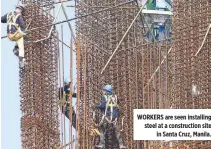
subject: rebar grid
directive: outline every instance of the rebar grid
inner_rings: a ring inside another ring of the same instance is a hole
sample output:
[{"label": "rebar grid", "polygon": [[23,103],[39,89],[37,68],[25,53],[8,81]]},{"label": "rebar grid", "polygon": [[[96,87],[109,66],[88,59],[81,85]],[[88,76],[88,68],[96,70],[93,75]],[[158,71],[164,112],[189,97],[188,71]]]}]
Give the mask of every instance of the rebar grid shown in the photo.
[{"label": "rebar grid", "polygon": [[[152,43],[147,43],[142,40],[142,30],[135,25],[129,33],[103,75],[99,77],[99,73],[112,51],[116,46],[126,30],[129,23],[137,11],[133,10],[130,17],[130,9],[116,9],[102,13],[96,16],[85,18],[77,22],[77,31],[81,46],[77,54],[80,61],[78,65],[78,79],[81,79],[78,93],[80,93],[78,114],[80,115],[78,124],[79,128],[79,148],[87,148],[91,143],[88,136],[89,129],[92,119],[91,111],[88,111],[94,103],[99,103],[101,93],[100,88],[107,83],[111,84],[115,87],[117,96],[121,99],[122,104],[120,109],[120,113],[125,116],[127,121],[124,127],[124,141],[128,148],[166,148],[170,147],[191,148],[210,148],[210,141],[172,141],[168,142],[160,141],[146,141],[142,144],[132,141],[131,138],[132,131],[131,114],[133,108],[210,108],[209,100],[210,96],[210,49],[210,33],[206,40],[201,53],[196,57],[194,56],[202,42],[207,28],[210,23],[210,6],[206,0],[195,1],[174,1],[174,16],[173,20],[174,32],[174,41],[173,48],[167,41]],[[77,15],[82,15],[107,6],[109,2],[95,1],[97,2],[87,1],[81,4],[77,10]],[[192,91],[195,85],[197,89],[197,96]],[[121,1],[113,1],[114,5]]]},{"label": "rebar grid", "polygon": [[[180,1],[176,0],[174,4],[173,31],[174,38],[173,59],[174,65],[173,69],[174,73],[173,78],[174,82],[173,97],[173,103],[176,108],[197,108],[201,109],[206,108],[211,108],[209,103],[209,99],[211,99],[210,92],[210,78],[211,80],[210,69],[211,58],[210,55],[210,33],[208,36],[202,49],[200,53],[196,57],[195,55],[201,45],[208,27],[211,22],[211,16],[210,18],[211,10],[211,6],[207,0]],[[192,93],[193,85],[198,87],[198,94]]]},{"label": "rebar grid", "polygon": [[[22,116],[21,121],[21,126],[22,148],[25,149],[58,149],[60,145],[59,132],[58,107],[56,102],[58,97],[58,77],[57,46],[57,40],[55,37],[56,34],[54,29],[50,38],[37,43],[31,43],[29,44],[25,43],[25,51],[26,65],[24,69],[20,69],[20,81],[21,103]],[[27,26],[30,22],[29,29],[33,28],[51,23],[52,23],[54,17],[50,15],[50,13],[52,6],[49,4],[54,2],[48,0],[44,1],[27,1],[23,0],[22,3],[27,5],[26,11],[24,14],[24,20]],[[38,29],[27,35],[28,41],[34,41],[39,40],[46,37],[50,30],[49,26],[46,28]],[[38,5],[43,5],[48,4],[48,8],[41,7]]]},{"label": "rebar grid", "polygon": [[[187,109],[205,109],[210,108],[211,90],[211,76],[210,72],[211,68],[211,50],[210,52],[211,44],[211,38],[210,31],[201,50],[197,56],[196,54],[203,42],[208,27],[211,22],[211,6],[207,0],[174,0],[173,8],[174,12],[173,21],[173,36],[172,59],[172,86],[171,101],[170,101],[172,108]],[[159,147],[162,149],[172,148],[187,149],[208,149],[211,145],[211,141],[168,141],[166,142],[155,143],[150,146],[156,149]]]},{"label": "rebar grid", "polygon": [[171,86],[172,82],[171,75],[172,75],[171,68],[172,65],[171,60],[171,54],[168,52],[172,49],[170,48],[171,44],[167,41],[169,40],[163,40],[165,41],[161,41],[154,43],[148,43],[141,47],[142,53],[142,73],[143,95],[143,104],[142,108],[147,109],[166,109],[170,108],[170,103],[169,99],[171,92]]},{"label": "rebar grid", "polygon": [[[171,45],[168,40],[162,40],[164,41],[159,41],[151,43],[147,43],[143,44],[140,46],[141,56],[141,66],[139,66],[141,76],[142,88],[143,89],[138,92],[142,93],[143,98],[139,98],[140,101],[141,99],[142,105],[138,108],[145,109],[167,109],[171,108],[170,100],[169,100],[171,95],[172,75],[171,69],[172,65],[172,56],[170,52],[171,50]],[[146,149],[150,148],[157,149],[160,147],[161,141],[143,141],[141,147],[140,145],[140,149]]]},{"label": "rebar grid", "polygon": [[[124,142],[128,148],[138,148],[139,142],[133,141],[133,127],[132,110],[140,105],[141,107],[141,100],[139,101],[141,94],[137,91],[141,89],[141,85],[137,83],[142,81],[141,80],[138,67],[141,65],[141,59],[137,56],[142,53],[135,46],[142,44],[142,28],[138,27],[140,19],[136,21],[130,31],[112,60],[103,75],[100,75],[100,72],[104,66],[120,40],[131,23],[134,17],[137,13],[139,9],[130,9],[135,7],[138,8],[135,2],[131,4],[126,4],[124,8],[115,8],[111,10],[105,11],[96,15],[90,16],[77,21],[77,36],[80,43],[80,49],[77,49],[77,53],[78,83],[78,111],[77,109],[78,117],[78,148],[83,149],[93,147],[91,135],[89,137],[90,130],[90,126],[94,124],[92,116],[92,106],[97,103],[100,104],[102,93],[102,89],[105,84],[112,84],[117,95],[120,101],[120,114],[119,123],[124,115],[125,116],[124,125],[124,130],[122,133]],[[77,16],[83,15],[89,13],[102,9],[102,7],[110,7],[126,2],[122,0],[112,0],[104,1],[100,0],[96,1],[91,1],[87,0],[78,4],[77,11]],[[107,147],[108,149],[115,148],[113,140],[108,140],[113,137],[111,136],[105,141],[108,142]],[[98,124],[101,119],[101,115],[98,115]],[[125,9],[126,6],[129,9]]]},{"label": "rebar grid", "polygon": [[[92,106],[97,103],[100,103],[102,93],[102,89],[105,84],[112,84],[120,101],[120,117],[118,121],[119,126],[122,117],[125,117],[122,134],[124,143],[128,148],[138,149],[143,148],[153,148],[152,149],[173,147],[196,149],[201,148],[206,149],[210,148],[211,141],[171,141],[167,142],[163,141],[133,141],[133,119],[132,111],[136,108],[211,108],[209,103],[211,83],[210,66],[211,61],[210,50],[211,36],[210,31],[200,52],[196,57],[195,54],[201,45],[208,26],[211,22],[211,7],[206,0],[174,0],[174,9],[173,26],[174,36],[173,47],[166,41],[161,42],[149,43],[143,40],[143,31],[141,27],[140,18],[136,21],[106,69],[103,75],[99,74],[119,42],[138,11],[136,3],[127,4],[121,8],[116,8],[109,10],[83,18],[77,21],[76,25],[77,29],[77,96],[77,131],[77,149],[84,149],[93,147],[93,138],[89,136],[91,127],[94,123]],[[52,37],[40,43],[26,45],[26,56],[28,64],[25,69],[20,71],[21,81],[21,110],[23,111],[22,124],[22,140],[23,148],[59,148],[58,111],[56,103],[57,93],[57,51],[56,38]],[[32,5],[30,11],[26,13],[25,19],[28,24],[32,18],[30,28],[46,25],[52,23],[53,17],[49,15],[52,8],[51,1],[33,2],[23,1]],[[76,15],[79,16],[95,12],[103,8],[117,5],[126,1],[122,0],[109,0],[105,1],[99,0],[95,1],[88,0],[78,3]],[[50,30],[49,26],[40,30],[36,30],[27,36],[31,40],[38,40],[46,36]],[[106,149],[117,148],[117,142],[114,138],[114,133],[110,130],[107,137],[106,144]],[[97,123],[101,118],[100,111],[97,111]],[[42,8],[38,5],[48,5],[48,8]],[[193,87],[197,89],[193,93]],[[51,34],[55,36],[55,31]]]}]

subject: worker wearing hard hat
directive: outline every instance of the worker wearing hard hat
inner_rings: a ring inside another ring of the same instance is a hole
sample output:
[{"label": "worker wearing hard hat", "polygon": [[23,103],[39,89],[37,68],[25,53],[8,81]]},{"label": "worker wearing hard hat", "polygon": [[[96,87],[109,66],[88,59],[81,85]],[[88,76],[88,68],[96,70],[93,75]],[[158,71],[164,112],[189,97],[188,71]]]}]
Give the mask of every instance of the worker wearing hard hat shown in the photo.
[{"label": "worker wearing hard hat", "polygon": [[17,4],[15,11],[13,12],[11,12],[1,17],[1,22],[3,23],[7,23],[7,31],[8,37],[11,41],[15,41],[16,43],[16,45],[13,51],[15,55],[19,57],[20,66],[21,68],[24,67],[25,58],[24,57],[24,41],[23,36],[26,34],[23,32],[24,28],[24,23],[22,15],[22,13],[24,10],[24,5],[20,4],[18,6]]},{"label": "worker wearing hard hat", "polygon": [[[100,144],[95,147],[101,148],[104,148],[105,146],[105,129],[107,124],[110,123],[114,123],[116,120],[118,116],[118,109],[119,101],[117,100],[117,96],[113,93],[113,89],[111,85],[105,85],[103,89],[103,94],[101,104],[99,105],[94,106],[94,107],[103,111],[104,113],[104,115],[102,119],[100,124],[101,128],[100,139]],[[115,129],[116,136],[119,142],[119,145],[120,149],[127,148],[123,145],[123,141],[120,135],[120,131],[116,124]]]},{"label": "worker wearing hard hat", "polygon": [[[68,103],[73,101],[69,101],[69,98],[71,94],[73,98],[76,98],[76,93],[74,91],[70,91],[70,87],[71,81],[69,78],[66,78],[64,81],[64,87],[61,87],[59,90],[59,100],[62,112],[62,113],[66,114],[65,115],[69,120],[70,116],[69,118],[70,107],[70,103]],[[72,106],[72,124],[75,129],[76,127],[76,114],[74,109]],[[63,99],[61,102],[61,98]]]}]

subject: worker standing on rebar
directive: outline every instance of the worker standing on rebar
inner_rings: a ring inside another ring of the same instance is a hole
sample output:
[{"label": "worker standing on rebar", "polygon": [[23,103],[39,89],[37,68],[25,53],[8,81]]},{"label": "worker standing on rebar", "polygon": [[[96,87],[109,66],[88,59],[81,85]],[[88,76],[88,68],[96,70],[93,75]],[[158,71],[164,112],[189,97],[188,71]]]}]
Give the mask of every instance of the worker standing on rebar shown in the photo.
[{"label": "worker standing on rebar", "polygon": [[8,37],[11,41],[15,41],[16,43],[15,47],[13,51],[15,55],[19,57],[20,68],[24,67],[25,58],[24,57],[24,41],[23,36],[26,35],[23,31],[24,29],[24,23],[22,15],[23,10],[24,12],[24,6],[22,4],[18,4],[20,5],[17,5],[15,11],[13,12],[11,12],[1,17],[1,22],[3,23],[7,23],[7,31]]},{"label": "worker standing on rebar", "polygon": [[[102,120],[100,124],[101,129],[100,140],[100,144],[95,147],[101,148],[104,148],[105,146],[105,132],[106,125],[110,122],[114,123],[113,122],[117,120],[118,114],[118,109],[119,101],[118,101],[116,96],[113,91],[113,87],[110,85],[106,85],[103,89],[103,93],[102,100],[100,105],[96,105],[95,108],[102,110],[104,113],[103,119]],[[116,124],[115,129],[116,136],[119,142],[120,149],[127,148],[123,145],[123,141],[121,137],[120,131]]]},{"label": "worker standing on rebar", "polygon": [[[69,99],[69,98],[71,94],[73,98],[76,98],[76,94],[73,89],[73,91],[70,91],[70,86],[71,82],[69,78],[66,78],[64,81],[64,87],[61,87],[59,90],[59,101],[61,101],[61,102],[60,103],[62,112],[63,112],[68,119],[69,119],[70,106]],[[72,109],[72,124],[75,129],[76,129],[76,114],[73,106]],[[62,96],[63,98],[63,104],[61,103],[62,102],[61,100]],[[72,102],[71,100],[70,102]]]}]

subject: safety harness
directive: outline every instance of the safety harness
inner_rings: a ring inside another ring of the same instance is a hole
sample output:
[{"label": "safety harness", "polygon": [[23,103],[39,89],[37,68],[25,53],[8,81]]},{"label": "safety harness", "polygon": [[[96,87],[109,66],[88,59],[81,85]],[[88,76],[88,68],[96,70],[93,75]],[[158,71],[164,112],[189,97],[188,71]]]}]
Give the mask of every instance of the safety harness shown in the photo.
[{"label": "safety harness", "polygon": [[16,26],[15,27],[18,32],[19,28],[19,24],[16,23],[17,19],[21,14],[16,14],[13,12],[9,13],[7,15],[7,23],[9,28],[9,32],[11,32],[12,26]]},{"label": "safety harness", "polygon": [[[110,123],[116,123],[117,121],[117,117],[113,122],[113,112],[115,107],[118,108],[117,97],[116,95],[104,95],[104,97],[106,100],[106,107],[105,112],[100,123],[100,124],[103,123],[104,119],[105,119]],[[109,108],[111,113],[110,114],[110,118],[109,120],[106,116],[108,108]]]},{"label": "safety harness", "polygon": [[66,101],[66,98],[70,96],[70,94],[66,94],[64,90],[63,93],[63,99],[62,97],[60,101],[60,97],[58,97],[59,99],[57,102],[58,105],[62,107],[63,106],[67,108],[65,109],[69,110],[69,107],[67,107],[68,106],[66,105],[71,103],[68,101]]}]

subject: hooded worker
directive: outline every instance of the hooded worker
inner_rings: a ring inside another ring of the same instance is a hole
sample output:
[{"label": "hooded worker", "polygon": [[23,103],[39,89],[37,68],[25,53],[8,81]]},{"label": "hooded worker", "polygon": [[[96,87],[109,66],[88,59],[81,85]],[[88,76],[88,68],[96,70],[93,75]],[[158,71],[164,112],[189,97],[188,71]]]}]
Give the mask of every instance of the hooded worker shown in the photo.
[{"label": "hooded worker", "polygon": [[[118,117],[118,109],[119,101],[117,100],[117,96],[115,95],[113,91],[113,87],[110,85],[105,85],[103,89],[103,95],[101,100],[101,104],[100,105],[96,105],[95,108],[100,109],[104,114],[103,118],[100,124],[101,126],[100,140],[100,144],[95,147],[101,148],[104,148],[105,146],[105,129],[107,124],[109,123],[113,123]],[[115,126],[115,130],[116,136],[119,142],[119,145],[120,149],[127,148],[123,145],[123,141],[120,135],[121,135],[119,130],[117,126]]]},{"label": "hooded worker", "polygon": [[[64,102],[63,104],[59,104],[61,105],[61,109],[62,111],[68,119],[70,119],[69,115],[70,109],[69,97],[72,96],[72,98],[76,98],[76,94],[75,92],[70,90],[70,88],[71,80],[68,78],[67,77],[64,81],[64,87],[61,87],[59,90],[59,102],[61,103],[62,98]],[[75,129],[76,129],[76,114],[74,109],[72,106],[72,124]]]},{"label": "hooded worker", "polygon": [[23,19],[22,14],[24,10],[24,5],[21,4],[17,5],[15,11],[13,12],[8,13],[0,18],[2,23],[7,23],[7,35],[10,40],[16,42],[16,44],[13,51],[15,55],[19,57],[19,59],[20,67],[23,68],[24,66],[25,59],[24,56],[24,41],[23,36],[26,35],[23,31],[24,31],[24,23]]}]

